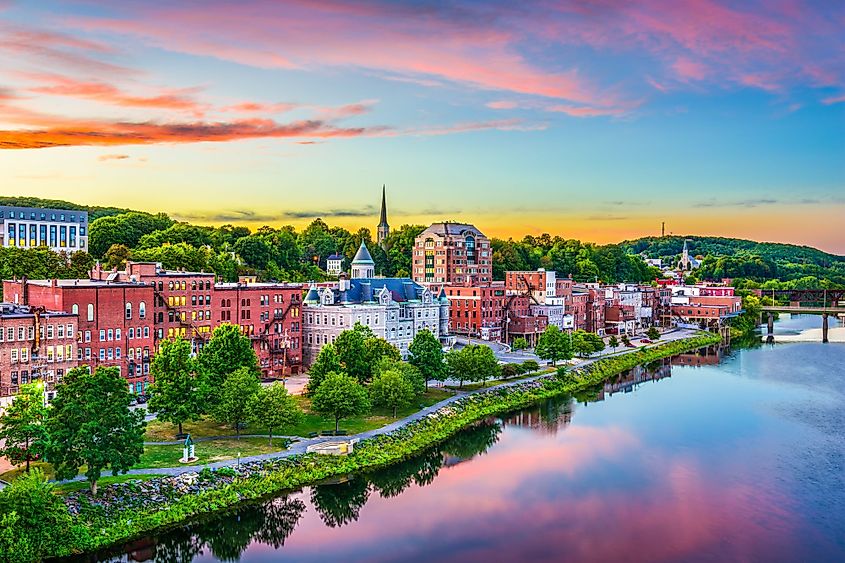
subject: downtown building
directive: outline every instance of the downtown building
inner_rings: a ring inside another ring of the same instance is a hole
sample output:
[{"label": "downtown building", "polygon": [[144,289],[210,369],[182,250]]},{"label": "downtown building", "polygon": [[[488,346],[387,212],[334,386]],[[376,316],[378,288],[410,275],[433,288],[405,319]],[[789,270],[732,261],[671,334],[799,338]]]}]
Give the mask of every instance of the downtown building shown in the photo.
[{"label": "downtown building", "polygon": [[452,284],[456,285],[477,283],[484,284],[492,282],[492,250],[489,239],[473,225],[449,222],[433,223],[416,238],[412,258],[412,277],[414,282],[423,283]]},{"label": "downtown building", "polygon": [[405,359],[408,354],[408,347],[420,331],[427,330],[443,342],[448,341],[449,327],[449,302],[442,290],[436,296],[432,290],[408,278],[391,278],[375,277],[375,264],[363,240],[351,264],[350,276],[341,274],[337,283],[325,284],[312,284],[303,302],[302,315],[304,340],[303,344],[305,365],[313,363],[323,346],[333,342],[341,332],[352,329],[357,322],[371,329],[373,333],[396,347]]},{"label": "downtown building", "polygon": [[124,270],[105,270],[96,265],[88,279],[42,280],[4,280],[4,296],[15,304],[77,315],[76,358],[81,365],[118,367],[134,392],[143,393],[151,382],[150,365],[154,354],[162,340],[180,337],[190,341],[194,353],[199,351],[217,326],[228,323],[238,326],[241,333],[251,339],[263,376],[274,378],[300,372],[302,368],[301,284],[251,283],[215,283],[212,273],[162,269],[159,264],[129,262]]},{"label": "downtown building", "polygon": [[0,303],[0,411],[9,404],[22,385],[30,383],[43,383],[47,400],[53,399],[55,385],[61,382],[67,371],[78,365],[77,315],[8,303]]},{"label": "downtown building", "polygon": [[56,252],[72,253],[81,250],[88,251],[88,211],[10,206],[0,206],[0,245],[5,247],[34,248],[45,247]]}]

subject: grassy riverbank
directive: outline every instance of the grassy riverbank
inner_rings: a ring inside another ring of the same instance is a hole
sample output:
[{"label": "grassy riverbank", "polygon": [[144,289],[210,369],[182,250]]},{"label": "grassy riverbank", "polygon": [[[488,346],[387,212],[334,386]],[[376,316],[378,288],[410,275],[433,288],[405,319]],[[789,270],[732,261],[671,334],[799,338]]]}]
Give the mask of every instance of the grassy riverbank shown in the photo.
[{"label": "grassy riverbank", "polygon": [[[306,455],[244,464],[239,472],[230,469],[213,472],[204,471],[198,475],[166,478],[133,485],[139,493],[134,498],[123,489],[111,495],[115,502],[93,506],[81,490],[75,498],[72,544],[53,547],[48,555],[67,555],[116,545],[212,512],[229,509],[241,503],[270,496],[311,484],[326,478],[372,470],[407,459],[450,437],[472,423],[487,417],[522,408],[546,399],[591,388],[633,367],[719,342],[719,336],[703,334],[694,337],[645,348],[623,355],[599,360],[588,366],[574,369],[563,377],[545,375],[536,379],[492,388],[462,397],[424,418],[392,432],[363,441],[357,446],[354,454],[345,457]],[[156,502],[148,502],[145,486],[156,487]]]}]

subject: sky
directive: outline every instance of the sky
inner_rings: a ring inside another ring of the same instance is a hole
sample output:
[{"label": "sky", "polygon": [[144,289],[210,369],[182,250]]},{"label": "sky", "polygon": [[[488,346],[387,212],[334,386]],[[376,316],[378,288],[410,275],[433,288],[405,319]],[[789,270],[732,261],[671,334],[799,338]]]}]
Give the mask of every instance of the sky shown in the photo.
[{"label": "sky", "polygon": [[667,233],[728,236],[804,244],[845,255],[845,2],[785,0],[745,1],[698,0],[466,2],[203,0],[92,1],[0,0],[0,194],[61,198],[79,203],[161,211],[196,224],[305,225],[317,216],[336,226],[376,228],[382,185],[386,185],[390,225],[448,220],[473,223],[489,236],[515,237],[543,232],[602,243],[659,234],[662,221]]}]

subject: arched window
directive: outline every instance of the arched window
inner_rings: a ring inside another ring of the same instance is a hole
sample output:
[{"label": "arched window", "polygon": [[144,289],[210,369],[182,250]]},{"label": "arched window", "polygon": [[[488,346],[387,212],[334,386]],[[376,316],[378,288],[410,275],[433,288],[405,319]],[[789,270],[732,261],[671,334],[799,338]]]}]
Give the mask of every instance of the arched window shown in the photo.
[{"label": "arched window", "polygon": [[72,306],[72,314],[74,314],[78,315],[79,311],[79,307],[78,304],[74,303]]},{"label": "arched window", "polygon": [[475,237],[471,235],[467,235],[465,238],[465,246],[467,261],[468,264],[474,264],[476,256],[475,249],[476,244]]},{"label": "arched window", "polygon": [[146,305],[143,301],[139,303],[139,318],[141,319],[145,319],[146,311]]},{"label": "arched window", "polygon": [[127,319],[131,319],[132,317],[132,306],[131,302],[127,302],[125,305],[125,318]]},{"label": "arched window", "polygon": [[89,303],[87,306],[87,321],[94,321],[94,305]]}]

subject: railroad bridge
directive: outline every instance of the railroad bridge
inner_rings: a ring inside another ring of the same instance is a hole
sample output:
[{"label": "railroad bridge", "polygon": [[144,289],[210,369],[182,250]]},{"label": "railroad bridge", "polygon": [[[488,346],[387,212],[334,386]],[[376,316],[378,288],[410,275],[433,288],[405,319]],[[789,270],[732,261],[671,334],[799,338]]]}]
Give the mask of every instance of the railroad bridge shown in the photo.
[{"label": "railroad bridge", "polygon": [[820,314],[822,318],[822,342],[828,342],[828,320],[830,315],[835,315],[845,319],[845,289],[803,289],[801,290],[756,290],[756,294],[761,297],[771,297],[774,303],[773,305],[764,305],[761,310],[767,314],[767,339],[773,339],[774,312],[785,312],[805,314]]}]

